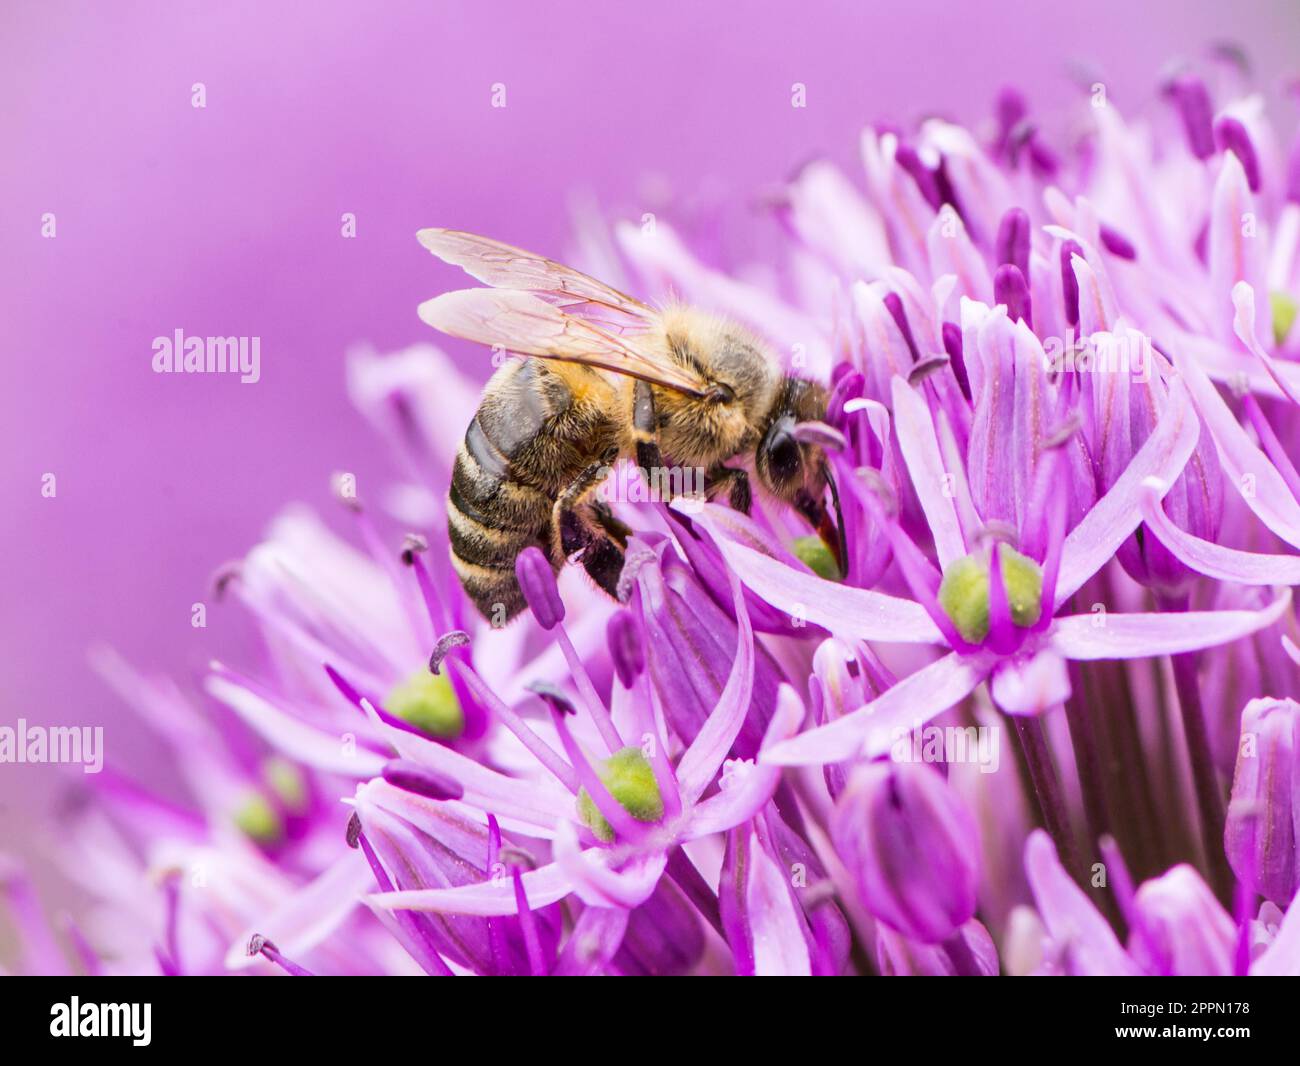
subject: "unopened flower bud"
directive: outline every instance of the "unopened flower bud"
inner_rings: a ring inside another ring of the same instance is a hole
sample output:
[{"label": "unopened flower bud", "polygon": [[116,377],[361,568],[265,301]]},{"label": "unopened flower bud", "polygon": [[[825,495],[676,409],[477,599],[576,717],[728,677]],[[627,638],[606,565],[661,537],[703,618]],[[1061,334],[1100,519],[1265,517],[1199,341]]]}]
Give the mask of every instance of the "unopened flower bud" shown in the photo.
[{"label": "unopened flower bud", "polygon": [[436,800],[452,800],[462,798],[463,788],[458,781],[410,759],[400,758],[386,763],[381,772],[384,780],[402,790]]},{"label": "unopened flower bud", "polygon": [[994,277],[994,297],[996,302],[1006,307],[1008,316],[1012,322],[1023,321],[1032,328],[1033,324],[1030,290],[1024,274],[1017,266],[1007,263],[998,267]]},{"label": "unopened flower bud", "polygon": [[975,914],[979,847],[974,818],[940,774],[925,763],[875,762],[858,767],[836,805],[831,832],[837,849],[854,880],[862,904],[881,922],[917,941],[934,944],[947,940]]},{"label": "unopened flower bud", "polygon": [[564,604],[560,596],[554,570],[542,552],[537,547],[528,547],[517,556],[515,568],[519,587],[537,622],[544,630],[549,630],[564,620],[565,614]]},{"label": "unopened flower bud", "polygon": [[1258,192],[1261,184],[1260,168],[1257,154],[1249,134],[1244,125],[1236,118],[1225,116],[1220,119],[1215,129],[1217,141],[1222,149],[1233,152],[1241,164],[1251,191]]},{"label": "unopened flower bud", "polygon": [[1231,975],[1237,935],[1234,923],[1197,872],[1187,864],[1179,864],[1162,876],[1144,883],[1134,897],[1134,916],[1135,934],[1131,941],[1131,951],[1149,972],[1178,976]]},{"label": "unopened flower bud", "polygon": [[1080,317],[1078,280],[1073,267],[1073,256],[1083,257],[1083,249],[1076,241],[1068,240],[1060,248],[1059,259],[1065,315],[1067,323],[1072,327],[1078,326]]},{"label": "unopened flower bud", "polygon": [[1029,269],[1032,223],[1027,213],[1023,208],[1013,207],[1005,213],[1000,223],[996,239],[995,256],[999,265],[1005,264],[1015,266],[1023,277],[1027,277]]},{"label": "unopened flower bud", "polygon": [[1297,771],[1297,755],[1300,751],[1300,704],[1290,699],[1256,699],[1245,705],[1230,804],[1227,814],[1224,844],[1231,868],[1244,885],[1285,909],[1300,887],[1300,864],[1297,860],[1297,841],[1300,837],[1300,775]]},{"label": "unopened flower bud", "polygon": [[645,669],[645,656],[636,620],[630,611],[618,611],[610,617],[606,632],[612,662],[620,683],[628,689],[632,686]]},{"label": "unopened flower bud", "polygon": [[1205,160],[1214,154],[1213,116],[1213,106],[1205,83],[1197,77],[1180,77],[1167,86],[1167,92],[1181,115],[1190,150],[1198,159]]}]

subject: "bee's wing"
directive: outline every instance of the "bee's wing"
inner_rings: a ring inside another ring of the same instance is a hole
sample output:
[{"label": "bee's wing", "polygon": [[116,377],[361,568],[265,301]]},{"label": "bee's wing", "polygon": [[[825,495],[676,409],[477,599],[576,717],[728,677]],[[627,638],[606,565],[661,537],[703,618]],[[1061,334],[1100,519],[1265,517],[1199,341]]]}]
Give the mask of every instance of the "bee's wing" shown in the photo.
[{"label": "bee's wing", "polygon": [[420,304],[419,315],[424,322],[449,335],[526,355],[577,363],[649,381],[691,395],[705,395],[706,382],[640,341],[635,334],[620,336],[583,317],[571,314],[533,292],[506,288],[478,288],[448,292]]},{"label": "bee's wing", "polygon": [[581,272],[539,255],[484,237],[460,231],[431,228],[419,231],[417,238],[430,252],[444,261],[460,267],[476,279],[495,288],[529,291],[567,311],[598,322],[604,330],[621,334],[646,329],[653,324],[655,312],[644,304]]}]

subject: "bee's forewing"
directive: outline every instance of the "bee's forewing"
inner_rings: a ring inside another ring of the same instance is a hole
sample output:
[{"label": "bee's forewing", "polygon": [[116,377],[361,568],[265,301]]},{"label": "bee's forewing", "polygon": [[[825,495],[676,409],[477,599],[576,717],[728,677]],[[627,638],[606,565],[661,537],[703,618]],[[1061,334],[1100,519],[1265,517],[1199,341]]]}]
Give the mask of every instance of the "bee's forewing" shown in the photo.
[{"label": "bee's forewing", "polygon": [[678,391],[699,395],[705,391],[705,382],[646,345],[640,344],[635,336],[619,336],[528,291],[502,288],[456,290],[423,302],[418,311],[423,322],[445,333],[506,351],[544,358],[572,362],[646,380]]},{"label": "bee's forewing", "polygon": [[496,288],[524,290],[571,298],[569,302],[591,302],[651,322],[655,313],[644,304],[583,273],[544,257],[488,238],[460,231],[431,228],[419,231],[417,238],[430,252],[444,261],[460,267],[477,280]]}]

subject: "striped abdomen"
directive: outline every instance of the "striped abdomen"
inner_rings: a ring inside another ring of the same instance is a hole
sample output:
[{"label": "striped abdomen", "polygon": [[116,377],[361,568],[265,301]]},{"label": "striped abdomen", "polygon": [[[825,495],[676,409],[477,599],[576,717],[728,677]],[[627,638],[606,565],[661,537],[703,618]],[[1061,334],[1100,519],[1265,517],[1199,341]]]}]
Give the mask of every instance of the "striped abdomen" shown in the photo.
[{"label": "striped abdomen", "polygon": [[453,565],[466,592],[484,616],[497,625],[511,619],[526,606],[515,578],[515,558],[530,544],[539,547],[557,570],[563,561],[552,548],[552,513],[556,497],[607,447],[614,429],[584,389],[575,397],[572,369],[553,369],[534,359],[505,365],[488,384],[482,404],[468,428],[456,458],[448,501],[449,535]]}]

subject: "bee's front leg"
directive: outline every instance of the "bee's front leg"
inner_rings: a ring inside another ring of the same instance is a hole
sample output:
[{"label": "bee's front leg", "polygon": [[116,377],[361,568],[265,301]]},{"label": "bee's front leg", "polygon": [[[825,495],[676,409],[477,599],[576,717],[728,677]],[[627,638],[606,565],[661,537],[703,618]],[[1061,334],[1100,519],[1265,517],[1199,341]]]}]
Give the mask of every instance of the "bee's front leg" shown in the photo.
[{"label": "bee's front leg", "polygon": [[745,470],[729,468],[720,464],[706,474],[707,494],[711,500],[726,494],[731,508],[748,516],[751,507],[752,497],[748,474]]},{"label": "bee's front leg", "polygon": [[638,379],[635,383],[633,397],[632,426],[636,449],[637,465],[648,485],[658,468],[663,464],[657,436],[658,427],[652,388],[648,382]]},{"label": "bee's front leg", "polygon": [[[671,476],[663,476],[663,461],[657,438],[657,424],[652,389],[646,381],[638,380],[635,385],[632,423],[636,446],[637,464],[647,485],[674,486],[676,479]],[[704,473],[704,491],[710,500],[726,493],[733,508],[747,514],[750,508],[751,498],[747,472],[718,465]]]}]

